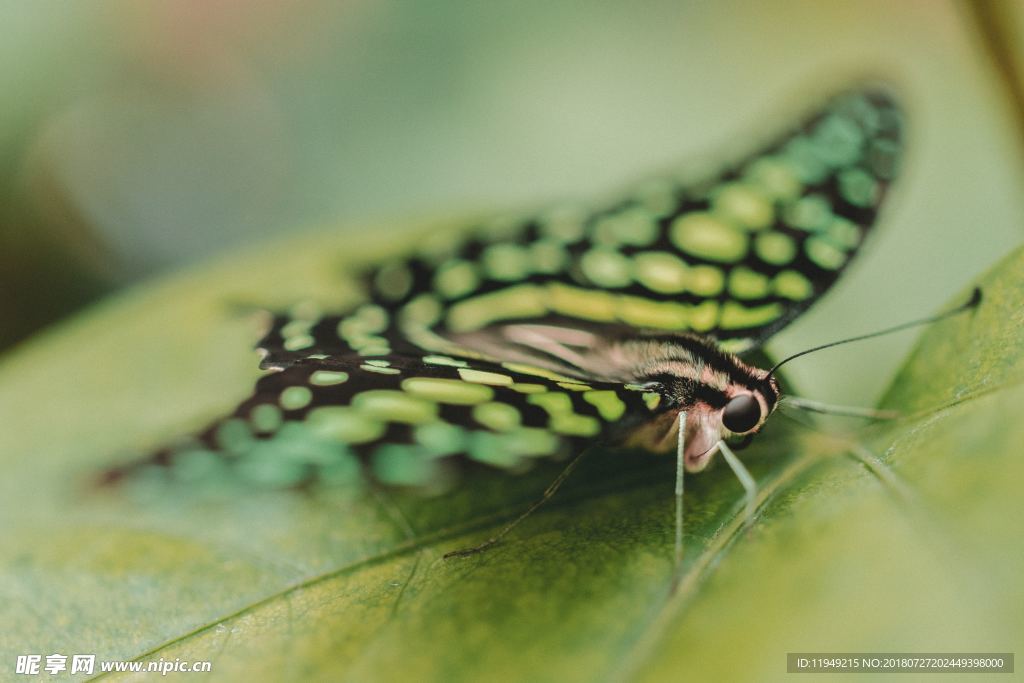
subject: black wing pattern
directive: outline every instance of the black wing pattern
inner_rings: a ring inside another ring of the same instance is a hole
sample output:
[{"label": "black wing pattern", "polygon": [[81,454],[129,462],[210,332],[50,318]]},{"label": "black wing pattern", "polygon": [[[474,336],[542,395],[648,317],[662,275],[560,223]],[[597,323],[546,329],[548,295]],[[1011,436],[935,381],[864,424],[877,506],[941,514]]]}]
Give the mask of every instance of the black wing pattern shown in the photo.
[{"label": "black wing pattern", "polygon": [[[756,345],[804,311],[833,284],[861,246],[896,170],[900,149],[900,114],[891,99],[877,91],[857,91],[835,98],[821,111],[759,152],[702,183],[684,185],[669,178],[651,182],[597,212],[565,206],[522,219],[502,219],[473,229],[460,239],[425,245],[405,259],[385,264],[366,274],[367,301],[342,316],[299,312],[277,317],[260,346],[268,373],[234,413],[144,462],[110,472],[114,479],[137,467],[157,465],[186,476],[228,466],[250,481],[277,486],[353,479],[365,471],[384,484],[432,489],[443,485],[458,458],[511,470],[527,467],[533,458],[564,455],[596,440],[613,439],[660,414],[663,397],[645,387],[609,381],[598,373],[560,374],[542,363],[523,363],[523,353],[502,353],[507,326],[535,325],[599,336],[622,334],[623,330],[700,334],[736,351]],[[509,346],[530,346],[521,339]]]}]

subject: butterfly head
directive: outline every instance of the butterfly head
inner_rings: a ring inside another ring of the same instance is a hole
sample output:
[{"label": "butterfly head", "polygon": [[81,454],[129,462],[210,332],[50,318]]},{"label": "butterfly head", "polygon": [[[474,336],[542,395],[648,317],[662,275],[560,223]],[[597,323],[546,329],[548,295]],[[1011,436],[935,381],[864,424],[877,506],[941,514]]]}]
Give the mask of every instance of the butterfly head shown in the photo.
[{"label": "butterfly head", "polygon": [[688,472],[698,472],[704,469],[718,450],[718,444],[724,439],[739,437],[749,440],[760,431],[778,403],[779,391],[777,383],[772,380],[766,382],[750,381],[734,381],[727,384],[719,396],[710,396],[695,399],[688,405],[681,405],[674,410],[678,426],[680,413],[685,413],[684,464]]},{"label": "butterfly head", "polygon": [[641,430],[633,442],[656,451],[668,451],[677,449],[680,418],[685,413],[684,449],[686,470],[697,473],[706,467],[718,449],[718,445],[723,439],[750,438],[759,432],[779,402],[780,392],[776,379],[762,370],[747,364],[734,355],[724,352],[711,341],[688,336],[679,336],[672,339],[657,339],[658,348],[646,354],[647,361],[638,365],[639,373],[647,386],[661,395],[660,416],[648,429]]}]

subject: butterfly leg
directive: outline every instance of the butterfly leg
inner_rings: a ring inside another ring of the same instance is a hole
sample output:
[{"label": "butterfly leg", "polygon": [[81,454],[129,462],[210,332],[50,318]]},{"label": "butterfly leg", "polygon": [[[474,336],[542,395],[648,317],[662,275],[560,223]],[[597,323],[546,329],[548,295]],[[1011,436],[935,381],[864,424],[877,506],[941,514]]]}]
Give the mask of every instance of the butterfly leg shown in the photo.
[{"label": "butterfly leg", "polygon": [[[371,480],[370,487],[375,497],[387,516],[391,517],[405,537],[407,542],[412,543],[416,542],[416,534],[408,518],[397,504],[392,501],[387,491],[379,484]],[[408,575],[402,583],[391,609],[392,616],[397,614],[401,605],[407,589],[415,577],[420,565],[423,553],[422,548],[415,552],[414,560]]]},{"label": "butterfly leg", "polygon": [[746,508],[745,512],[746,522],[748,523],[752,520],[755,509],[756,497],[758,489],[756,482],[742,463],[724,441],[719,441],[718,447],[727,463],[733,471],[743,487],[745,491]]},{"label": "butterfly leg", "polygon": [[901,414],[894,410],[879,410],[867,408],[843,406],[839,406],[797,397],[785,396],[782,405],[792,407],[810,412],[841,416],[883,420],[900,418]]},{"label": "butterfly leg", "polygon": [[542,497],[529,506],[523,513],[500,529],[496,534],[479,545],[446,553],[442,558],[447,559],[454,557],[466,557],[486,550],[496,544],[521,522],[551,498],[570,475],[578,465],[587,451],[584,449],[572,459],[566,467],[544,491]]},{"label": "butterfly leg", "polygon": [[850,455],[870,471],[899,498],[904,502],[912,501],[914,496],[909,486],[880,458],[868,448],[859,443],[854,443],[851,448]]},{"label": "butterfly leg", "polygon": [[686,411],[681,411],[678,418],[677,455],[675,489],[675,566],[677,573],[681,566],[683,557],[684,505],[685,437]]}]

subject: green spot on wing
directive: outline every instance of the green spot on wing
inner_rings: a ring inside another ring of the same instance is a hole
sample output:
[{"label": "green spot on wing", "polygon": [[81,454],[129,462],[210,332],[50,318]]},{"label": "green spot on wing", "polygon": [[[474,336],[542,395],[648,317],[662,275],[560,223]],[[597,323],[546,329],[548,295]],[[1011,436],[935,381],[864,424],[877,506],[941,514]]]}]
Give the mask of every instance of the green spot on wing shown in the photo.
[{"label": "green spot on wing", "polygon": [[296,351],[312,347],[315,342],[314,338],[311,335],[305,334],[294,336],[285,339],[282,346],[287,350],[292,351]]},{"label": "green spot on wing", "polygon": [[684,291],[687,285],[687,266],[681,259],[667,252],[646,252],[635,255],[634,260],[634,271],[636,280],[649,290],[665,294],[672,294]]},{"label": "green spot on wing", "polygon": [[[378,389],[362,392],[354,397],[352,404],[359,412],[379,420],[417,424],[433,421],[437,418],[437,406],[429,397],[412,395],[395,390]],[[405,382],[412,382],[417,380],[410,379]]]},{"label": "green spot on wing", "polygon": [[384,266],[377,271],[374,281],[374,285],[378,292],[386,298],[395,301],[400,300],[408,294],[413,281],[411,272],[402,264],[397,263]]},{"label": "green spot on wing", "polygon": [[610,422],[617,420],[625,413],[626,406],[614,391],[608,390],[596,390],[584,393],[583,398],[589,403],[595,406],[603,419]]},{"label": "green spot on wing", "polygon": [[355,316],[359,323],[363,332],[373,334],[379,333],[383,331],[387,328],[389,320],[389,313],[379,306],[370,304],[366,304],[357,310]]},{"label": "green spot on wing", "polygon": [[790,236],[779,233],[765,233],[757,235],[754,244],[756,254],[762,261],[774,265],[783,265],[791,262],[796,254],[796,244]]},{"label": "green spot on wing", "polygon": [[632,280],[632,271],[630,259],[613,250],[604,248],[595,248],[584,253],[580,262],[580,266],[584,275],[595,284],[601,287],[610,288],[626,287]]},{"label": "green spot on wing", "polygon": [[804,249],[808,257],[816,264],[822,268],[830,270],[837,270],[843,266],[846,260],[846,254],[825,240],[817,237],[812,237],[804,242]]},{"label": "green spot on wing", "polygon": [[737,267],[730,272],[728,288],[730,293],[738,299],[751,299],[762,298],[768,294],[769,288],[767,277],[761,274],[744,267]]},{"label": "green spot on wing", "polygon": [[772,198],[781,201],[791,201],[800,196],[803,186],[798,175],[794,172],[793,167],[784,160],[774,157],[767,157],[756,160],[746,171],[745,175],[746,179]]},{"label": "green spot on wing", "polygon": [[287,339],[289,338],[308,334],[311,326],[310,322],[305,320],[292,320],[280,328],[280,334]]},{"label": "green spot on wing", "polygon": [[513,383],[513,378],[509,375],[498,373],[465,368],[461,368],[457,371],[461,379],[467,382],[490,385],[509,385]]},{"label": "green spot on wing", "polygon": [[418,397],[426,400],[459,405],[469,405],[486,402],[492,399],[494,394],[489,386],[450,379],[416,377],[407,379],[402,382],[402,389],[413,397]]},{"label": "green spot on wing", "polygon": [[452,261],[441,266],[436,273],[434,280],[434,288],[445,298],[454,299],[470,293],[479,285],[479,279],[473,264],[465,261]]},{"label": "green spot on wing", "polygon": [[310,430],[315,436],[350,444],[359,444],[373,441],[381,437],[385,429],[384,421],[370,415],[358,412],[351,407],[337,406],[326,406],[313,409],[307,417],[306,424]]},{"label": "green spot on wing", "polygon": [[706,213],[689,213],[675,220],[670,229],[671,239],[682,251],[705,259],[727,263],[737,262],[743,258],[747,250],[747,239],[743,232],[730,224]]},{"label": "green spot on wing", "polygon": [[336,371],[318,370],[313,373],[310,378],[310,383],[317,386],[331,386],[341,384],[347,381],[349,376],[346,372],[340,371]]},{"label": "green spot on wing", "polygon": [[370,305],[365,305],[352,314],[342,319],[337,326],[337,332],[340,337],[347,339],[376,335],[386,329],[388,321],[388,315],[381,307]]},{"label": "green spot on wing", "polygon": [[616,317],[616,304],[617,298],[609,292],[590,288],[582,288],[569,286],[556,282],[552,282],[546,287],[544,305],[554,311],[566,315],[591,320],[609,322],[614,321]]},{"label": "green spot on wing", "polygon": [[527,396],[527,401],[532,404],[540,406],[546,410],[551,416],[573,413],[572,401],[568,395],[561,393],[546,393],[542,394],[535,394]]},{"label": "green spot on wing", "polygon": [[401,371],[395,368],[387,367],[367,363],[360,366],[360,369],[372,373],[388,375],[399,375]]},{"label": "green spot on wing", "polygon": [[850,250],[856,247],[860,242],[860,238],[861,230],[857,225],[843,218],[836,217],[828,226],[820,236],[827,240],[835,246],[841,249]]},{"label": "green spot on wing", "polygon": [[750,229],[757,230],[769,227],[774,221],[774,210],[770,198],[755,186],[747,183],[735,182],[721,187],[715,194],[712,201],[714,212],[717,216],[730,223],[740,225]]},{"label": "green spot on wing", "polygon": [[517,428],[509,432],[498,434],[487,432],[474,432],[471,438],[469,455],[475,460],[503,468],[517,467],[522,457],[540,457],[553,455],[559,450],[559,438],[549,431],[535,428]]},{"label": "green spot on wing", "polygon": [[546,392],[548,389],[545,385],[526,383],[514,383],[508,386],[509,388],[517,392],[525,394],[533,394]]},{"label": "green spot on wing", "polygon": [[802,198],[789,207],[784,216],[787,223],[793,227],[812,232],[824,229],[834,218],[831,206],[827,198],[819,194],[813,194]]},{"label": "green spot on wing", "polygon": [[576,381],[570,382],[558,382],[557,384],[560,388],[572,391],[582,392],[590,390],[592,387],[586,384]]},{"label": "green spot on wing", "polygon": [[620,320],[635,327],[646,328],[675,329],[686,328],[691,320],[692,307],[672,302],[660,302],[638,297],[622,296],[618,310],[618,316]]},{"label": "green spot on wing", "polygon": [[840,193],[849,203],[862,207],[868,207],[874,205],[878,198],[879,188],[877,181],[868,173],[862,169],[856,168],[843,171],[839,176]]},{"label": "green spot on wing", "polygon": [[474,460],[502,468],[511,468],[517,466],[521,457],[508,447],[508,441],[500,435],[480,431],[472,434],[469,449],[469,455]]},{"label": "green spot on wing", "polygon": [[496,320],[511,317],[537,317],[547,312],[543,291],[535,285],[524,284],[510,287],[471,298],[457,303],[449,309],[447,314],[448,324],[451,329],[458,332],[480,329]]},{"label": "green spot on wing", "polygon": [[819,155],[819,148],[805,136],[800,136],[792,140],[785,146],[782,155],[786,162],[794,171],[802,182],[806,184],[818,184],[828,175],[829,167]]},{"label": "green spot on wing", "polygon": [[690,328],[698,332],[704,332],[712,329],[715,325],[719,315],[719,302],[709,300],[695,306],[690,311]]},{"label": "green spot on wing", "polygon": [[859,158],[864,140],[864,135],[856,123],[844,116],[833,114],[819,123],[812,135],[813,140],[817,147],[817,155],[824,161],[834,167],[846,166],[853,163]]},{"label": "green spot on wing", "polygon": [[558,273],[564,268],[569,258],[569,254],[565,248],[556,242],[548,240],[539,240],[530,247],[530,257],[533,269],[537,272],[548,274]]},{"label": "green spot on wing", "polygon": [[441,456],[454,454],[464,450],[466,441],[466,430],[460,426],[438,421],[415,427],[414,433],[415,441],[427,451],[431,456]]},{"label": "green spot on wing", "polygon": [[489,247],[483,252],[482,259],[484,267],[490,277],[501,281],[517,281],[525,279],[530,274],[531,260],[529,254],[524,248],[511,244],[497,244]]},{"label": "green spot on wing", "polygon": [[722,270],[718,267],[706,265],[697,265],[690,269],[687,276],[687,288],[694,293],[699,295],[708,297],[716,295],[722,291],[725,279]]},{"label": "green spot on wing", "polygon": [[302,386],[292,386],[284,389],[279,396],[279,402],[282,408],[286,410],[298,410],[308,406],[312,399],[312,392],[308,387]]},{"label": "green spot on wing", "polygon": [[766,325],[779,317],[783,311],[782,306],[776,302],[756,307],[746,307],[735,302],[726,302],[722,309],[720,324],[724,329],[741,329]]},{"label": "green spot on wing", "polygon": [[558,438],[547,430],[536,428],[523,427],[508,433],[505,438],[509,449],[518,454],[524,456],[535,457],[551,455],[555,453],[559,446]]},{"label": "green spot on wing", "polygon": [[811,296],[814,292],[812,283],[803,275],[793,270],[784,270],[772,279],[772,290],[778,295],[794,301],[800,301],[805,300]]},{"label": "green spot on wing", "polygon": [[249,418],[256,430],[264,433],[276,431],[280,427],[282,420],[282,415],[280,410],[276,405],[270,404],[261,404],[254,407],[250,414]]},{"label": "green spot on wing", "polygon": [[600,423],[593,417],[573,413],[571,414],[559,413],[561,414],[552,414],[550,425],[551,429],[556,432],[564,435],[584,437],[596,436],[600,431]]},{"label": "green spot on wing", "polygon": [[442,311],[441,305],[437,298],[429,294],[421,294],[407,304],[402,310],[401,314],[404,320],[412,324],[426,326],[432,325],[440,318]]},{"label": "green spot on wing", "polygon": [[507,431],[520,425],[520,415],[518,410],[511,405],[494,402],[490,402],[473,407],[473,418],[483,426],[496,431]]}]

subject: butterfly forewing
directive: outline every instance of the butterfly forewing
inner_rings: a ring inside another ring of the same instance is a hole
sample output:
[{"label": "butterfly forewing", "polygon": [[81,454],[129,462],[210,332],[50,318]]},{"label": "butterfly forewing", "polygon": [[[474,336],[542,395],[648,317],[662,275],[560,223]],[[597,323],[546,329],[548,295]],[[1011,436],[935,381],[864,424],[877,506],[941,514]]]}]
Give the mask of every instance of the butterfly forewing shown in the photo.
[{"label": "butterfly forewing", "polygon": [[367,272],[367,302],[337,317],[300,309],[277,317],[260,345],[268,373],[232,415],[213,424],[193,439],[162,450],[147,462],[178,468],[216,459],[252,481],[276,485],[352,479],[366,468],[381,483],[430,489],[448,480],[454,461],[467,460],[510,470],[526,468],[532,459],[566,454],[596,440],[615,440],[667,411],[665,396],[632,380],[615,365],[629,365],[609,340],[678,335],[700,340],[692,362],[712,367],[721,356],[714,343],[735,351],[756,345],[805,310],[832,285],[863,243],[896,169],[900,148],[900,117],[891,99],[877,92],[855,92],[835,98],[822,111],[760,151],[705,182],[685,185],[668,178],[651,182],[596,211],[558,207],[524,219],[504,219],[470,230],[462,238],[424,246],[411,255]]},{"label": "butterfly forewing", "polygon": [[706,182],[685,185],[666,179],[654,181],[594,212],[559,208],[517,221],[508,219],[478,229],[468,240],[438,249],[427,246],[407,260],[374,271],[369,278],[372,296],[383,306],[399,311],[410,321],[444,335],[464,335],[504,323],[528,321],[602,332],[618,327],[697,332],[730,343],[732,348],[748,347],[766,338],[811,305],[832,285],[858,249],[876,217],[877,209],[895,172],[900,148],[900,117],[892,101],[882,93],[860,92],[840,96],[796,129]]}]

